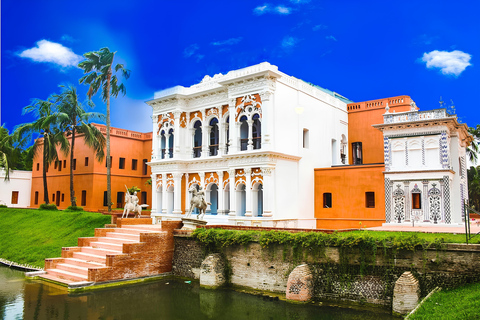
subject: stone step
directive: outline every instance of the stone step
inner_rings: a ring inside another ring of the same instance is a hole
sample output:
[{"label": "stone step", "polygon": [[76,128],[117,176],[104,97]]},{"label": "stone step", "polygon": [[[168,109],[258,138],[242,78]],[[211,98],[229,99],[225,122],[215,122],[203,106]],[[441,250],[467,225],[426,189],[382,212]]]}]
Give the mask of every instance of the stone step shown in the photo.
[{"label": "stone step", "polygon": [[83,267],[67,263],[60,263],[56,265],[56,269],[67,271],[75,274],[79,274],[84,275],[88,277],[88,267]]},{"label": "stone step", "polygon": [[127,226],[120,228],[123,229],[140,230],[150,232],[160,232],[165,231],[159,226],[161,225],[127,225]]},{"label": "stone step", "polygon": [[115,231],[113,232],[120,233],[134,234],[139,235],[140,233],[153,232],[157,232],[161,230],[147,230],[134,228],[130,228],[130,226],[127,228],[115,228]]},{"label": "stone step", "polygon": [[90,244],[92,248],[96,248],[112,250],[121,253],[123,252],[123,243],[120,244],[103,242],[99,241],[95,241],[97,242],[91,242]]},{"label": "stone step", "polygon": [[48,274],[43,274],[38,277],[43,278],[50,280],[54,280],[53,281],[67,284],[76,283],[79,281],[77,280],[69,280],[61,278],[59,278],[51,274],[50,274],[46,273]]},{"label": "stone step", "polygon": [[[65,259],[65,263],[82,267],[91,268],[105,267],[105,257],[103,257],[97,256],[101,258],[102,258],[103,262],[102,263],[91,261],[86,260],[81,258],[67,258]],[[85,253],[81,253],[81,254],[85,255]]]},{"label": "stone step", "polygon": [[128,239],[133,240],[140,241],[140,235],[138,234],[120,233],[118,232],[108,232],[108,237],[115,238],[124,239]]},{"label": "stone step", "polygon": [[47,274],[51,275],[57,278],[62,279],[73,281],[87,281],[88,278],[87,275],[79,274],[59,269],[47,269]]},{"label": "stone step", "polygon": [[105,265],[106,261],[106,255],[101,255],[84,252],[74,252],[73,254],[73,258],[84,261],[87,263],[99,263]]},{"label": "stone step", "polygon": [[106,258],[106,255],[115,254],[122,254],[122,251],[116,250],[107,249],[103,248],[85,247],[81,247],[81,252],[83,252],[99,256],[102,256]]},{"label": "stone step", "polygon": [[101,237],[99,238],[98,238],[100,242],[107,243],[119,244],[128,243],[137,243],[140,241],[138,240],[127,239],[108,237]]}]

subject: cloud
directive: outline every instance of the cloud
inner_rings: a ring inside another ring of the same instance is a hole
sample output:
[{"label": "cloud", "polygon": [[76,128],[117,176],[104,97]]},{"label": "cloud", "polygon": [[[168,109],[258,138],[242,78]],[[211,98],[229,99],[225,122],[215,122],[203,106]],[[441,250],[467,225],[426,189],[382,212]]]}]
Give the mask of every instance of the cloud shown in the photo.
[{"label": "cloud", "polygon": [[59,43],[51,42],[47,40],[41,40],[37,42],[37,46],[29,49],[26,49],[17,55],[23,58],[28,58],[36,62],[46,62],[53,63],[65,68],[70,67],[77,66],[80,61],[83,60],[83,57],[76,54],[69,48],[65,47]]},{"label": "cloud", "polygon": [[204,58],[205,56],[201,54],[198,54],[194,57],[196,58],[196,62],[198,62]]},{"label": "cloud", "polygon": [[77,41],[77,40],[70,36],[65,34],[66,35],[62,35],[61,39],[62,41],[72,43]]},{"label": "cloud", "polygon": [[276,7],[275,7],[274,11],[279,14],[283,15],[287,15],[291,13],[292,9],[288,7],[281,5]]},{"label": "cloud", "polygon": [[217,41],[210,43],[215,46],[233,45],[238,43],[244,38],[240,37],[236,37],[238,38],[232,38],[222,41]]},{"label": "cloud", "polygon": [[325,25],[320,24],[316,25],[311,29],[314,31],[316,31],[325,29],[329,28]]},{"label": "cloud", "polygon": [[435,50],[428,53],[424,53],[421,60],[426,63],[426,68],[439,68],[444,75],[452,75],[459,76],[467,67],[471,65],[470,61],[471,55],[467,53],[458,50],[450,51],[452,52]]},{"label": "cloud", "polygon": [[184,49],[184,53],[183,53],[185,58],[188,58],[192,56],[199,48],[200,47],[196,44],[193,44]]},{"label": "cloud", "polygon": [[335,41],[339,41],[332,35],[328,35],[330,36],[326,36],[325,39]]},{"label": "cloud", "polygon": [[415,38],[414,43],[416,45],[430,45],[437,39],[439,39],[439,36],[430,36],[426,34],[422,34]]},{"label": "cloud", "polygon": [[258,15],[262,15],[267,13],[271,13],[283,15],[288,15],[292,13],[292,8],[283,5],[279,5],[275,7],[269,4],[265,4],[261,6],[258,6],[253,10],[254,14]]},{"label": "cloud", "polygon": [[311,1],[309,0],[290,0],[291,3],[298,4],[308,3]]},{"label": "cloud", "polygon": [[282,46],[284,48],[290,48],[294,47],[298,44],[299,40],[296,38],[290,36],[286,36],[282,41],[281,47]]}]

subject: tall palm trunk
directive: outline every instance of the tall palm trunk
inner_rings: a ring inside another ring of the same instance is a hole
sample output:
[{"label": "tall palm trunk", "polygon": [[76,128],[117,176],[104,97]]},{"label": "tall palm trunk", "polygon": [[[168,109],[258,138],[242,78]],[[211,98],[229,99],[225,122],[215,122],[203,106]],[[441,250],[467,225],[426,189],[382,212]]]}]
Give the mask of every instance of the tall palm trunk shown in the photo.
[{"label": "tall palm trunk", "polygon": [[[108,208],[108,212],[111,212],[111,170],[110,146],[110,84],[112,73],[111,69],[111,65],[110,65],[107,76],[107,86],[106,90],[108,94],[107,96],[106,109],[106,127],[107,133],[106,140],[107,154],[106,152],[107,160],[107,192]],[[112,60],[113,63],[113,57]]]},{"label": "tall palm trunk", "polygon": [[44,202],[45,204],[49,204],[49,199],[47,181],[47,174],[46,176],[48,166],[48,162],[47,160],[48,156],[48,152],[46,146],[46,141],[47,137],[48,136],[44,135],[43,148],[43,175],[44,195]]},{"label": "tall palm trunk", "polygon": [[[72,132],[72,137],[70,157],[70,190],[71,206],[76,206],[76,201],[75,197],[74,184],[73,163],[74,155],[75,137],[76,131],[77,130],[73,129]],[[75,122],[73,128],[76,126]]]}]

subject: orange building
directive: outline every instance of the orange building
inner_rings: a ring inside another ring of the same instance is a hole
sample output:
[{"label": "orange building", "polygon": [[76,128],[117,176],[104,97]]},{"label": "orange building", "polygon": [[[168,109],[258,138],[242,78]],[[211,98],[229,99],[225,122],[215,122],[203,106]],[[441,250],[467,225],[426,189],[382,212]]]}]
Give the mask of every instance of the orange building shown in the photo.
[{"label": "orange building", "polygon": [[348,150],[342,150],[342,156],[348,153],[348,164],[326,168],[315,169],[315,215],[317,228],[330,229],[339,229],[381,226],[385,221],[385,193],[383,172],[385,171],[383,133],[372,125],[384,123],[383,115],[388,104],[390,112],[402,112],[410,110],[411,97],[407,96],[399,96],[395,97],[347,104],[348,118]]},{"label": "orange building", "polygon": [[[145,185],[151,174],[150,167],[146,164],[151,160],[152,140],[152,133],[142,133],[111,127],[111,157],[112,161],[111,176],[111,184],[113,208],[123,208],[126,190],[125,185],[129,187],[136,186],[142,190],[137,194],[141,204],[147,204],[151,207],[151,186]],[[106,160],[98,162],[92,149],[85,145],[81,136],[76,137],[73,165],[74,171],[74,187],[78,206],[82,206],[86,210],[90,211],[107,210],[107,199],[106,195],[107,185],[106,173],[107,175]],[[70,171],[70,157],[58,151],[59,161],[51,164],[47,173],[47,179],[50,202],[56,204],[59,209],[64,209],[70,206],[70,191],[69,187]],[[31,207],[37,207],[43,203],[44,193],[42,174],[43,169],[41,148],[33,160]],[[106,125],[94,124],[102,133],[106,134]]]}]

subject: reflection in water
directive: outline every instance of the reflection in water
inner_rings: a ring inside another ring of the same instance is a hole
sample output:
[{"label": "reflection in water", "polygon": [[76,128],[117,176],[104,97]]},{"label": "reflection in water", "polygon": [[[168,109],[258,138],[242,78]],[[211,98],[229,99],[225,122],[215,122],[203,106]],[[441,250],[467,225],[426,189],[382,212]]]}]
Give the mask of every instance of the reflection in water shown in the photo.
[{"label": "reflection in water", "polygon": [[[188,284],[179,280],[165,280],[153,283],[96,291],[81,295],[67,294],[65,290],[50,284],[34,281],[17,281],[23,279],[23,274],[19,272],[13,272],[7,268],[0,268],[0,319],[34,319],[39,320],[62,319],[103,319],[107,320],[134,319],[226,319],[230,320],[243,319],[377,319],[395,319],[388,314],[367,312],[339,308],[292,304],[281,301],[273,301],[260,297],[228,290],[211,290],[200,288],[197,282]],[[22,303],[23,309],[18,310],[19,298]]]}]

